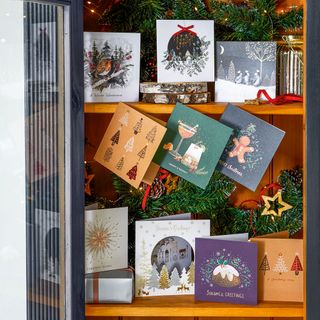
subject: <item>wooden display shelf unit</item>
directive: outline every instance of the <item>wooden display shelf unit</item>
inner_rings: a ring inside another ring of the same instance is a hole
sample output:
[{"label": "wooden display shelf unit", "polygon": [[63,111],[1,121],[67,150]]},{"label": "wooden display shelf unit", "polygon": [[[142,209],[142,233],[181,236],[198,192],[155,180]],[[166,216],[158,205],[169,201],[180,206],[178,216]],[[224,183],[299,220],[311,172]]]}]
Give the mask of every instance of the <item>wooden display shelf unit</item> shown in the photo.
[{"label": "wooden display shelf unit", "polygon": [[[238,103],[234,103],[234,104],[251,113],[257,115],[303,115],[304,111],[302,103],[293,103],[281,105],[262,104],[260,105],[247,105]],[[174,108],[174,104],[155,104],[139,102],[134,103],[129,103],[127,104],[135,108],[140,111],[145,112],[152,114],[171,114]],[[213,103],[201,104],[192,104],[188,106],[196,110],[205,114],[214,114],[218,115],[223,113],[228,103]],[[85,113],[104,113],[111,114],[115,112],[118,103],[86,103],[84,106]]]},{"label": "wooden display shelf unit", "polygon": [[250,318],[267,317],[275,317],[279,318],[283,317],[300,318],[304,316],[303,303],[269,302],[260,302],[257,306],[241,305],[232,304],[194,301],[194,296],[170,296],[158,297],[152,297],[136,298],[132,304],[87,304],[85,313],[87,317],[151,317],[159,316],[164,317],[222,317],[226,316],[231,317],[246,317]]}]

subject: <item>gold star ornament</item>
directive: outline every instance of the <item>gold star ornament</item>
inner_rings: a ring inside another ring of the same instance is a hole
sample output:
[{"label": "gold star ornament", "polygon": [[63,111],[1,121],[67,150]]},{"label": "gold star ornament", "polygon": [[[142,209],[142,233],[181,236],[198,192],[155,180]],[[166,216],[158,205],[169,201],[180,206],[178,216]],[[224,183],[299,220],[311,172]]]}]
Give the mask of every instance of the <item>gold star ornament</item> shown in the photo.
[{"label": "gold star ornament", "polygon": [[91,195],[91,188],[90,184],[95,175],[93,174],[88,174],[86,168],[85,171],[85,193],[89,195],[90,197]]},{"label": "gold star ornament", "polygon": [[282,200],[282,192],[279,190],[273,197],[265,196],[263,195],[262,197],[265,207],[261,215],[272,215],[277,217],[281,217],[283,212],[284,212],[292,208],[292,206]]}]

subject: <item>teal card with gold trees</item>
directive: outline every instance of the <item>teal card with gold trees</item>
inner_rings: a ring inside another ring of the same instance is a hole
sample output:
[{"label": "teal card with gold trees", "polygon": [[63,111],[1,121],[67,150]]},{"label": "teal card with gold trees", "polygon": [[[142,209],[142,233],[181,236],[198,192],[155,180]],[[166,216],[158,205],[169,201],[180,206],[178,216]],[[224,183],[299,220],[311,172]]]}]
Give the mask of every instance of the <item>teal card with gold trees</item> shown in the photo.
[{"label": "teal card with gold trees", "polygon": [[232,133],[232,129],[217,121],[180,103],[177,103],[167,123],[167,131],[163,139],[155,156],[154,161],[167,170],[200,187],[205,189],[210,179],[222,153]]}]

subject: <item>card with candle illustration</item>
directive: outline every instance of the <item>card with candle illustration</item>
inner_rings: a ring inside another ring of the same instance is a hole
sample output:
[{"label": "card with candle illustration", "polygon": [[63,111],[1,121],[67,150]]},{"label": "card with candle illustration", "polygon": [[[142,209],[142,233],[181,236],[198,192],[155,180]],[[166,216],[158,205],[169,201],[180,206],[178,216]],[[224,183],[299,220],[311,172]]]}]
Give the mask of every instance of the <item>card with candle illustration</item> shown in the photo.
[{"label": "card with candle illustration", "polygon": [[257,245],[254,243],[230,240],[223,240],[216,238],[196,238],[195,271],[196,278],[195,289],[195,299],[199,300],[253,305],[257,304]]},{"label": "card with candle illustration", "polygon": [[181,104],[178,102],[167,123],[167,133],[163,139],[154,159],[160,166],[200,187],[205,189],[233,130],[215,120]]},{"label": "card with candle illustration", "polygon": [[[144,178],[148,175],[149,180],[152,181],[157,173],[151,161],[166,131],[166,128],[154,120],[150,118],[131,107],[123,103],[119,104],[99,146],[94,158],[99,163],[113,172],[130,184],[137,189]],[[152,172],[153,177],[150,176]]]},{"label": "card with candle illustration", "polygon": [[270,124],[233,105],[229,104],[219,121],[234,130],[233,135],[229,141],[219,162],[217,169],[230,178],[243,185],[253,191],[255,191],[284,136],[285,132]]}]

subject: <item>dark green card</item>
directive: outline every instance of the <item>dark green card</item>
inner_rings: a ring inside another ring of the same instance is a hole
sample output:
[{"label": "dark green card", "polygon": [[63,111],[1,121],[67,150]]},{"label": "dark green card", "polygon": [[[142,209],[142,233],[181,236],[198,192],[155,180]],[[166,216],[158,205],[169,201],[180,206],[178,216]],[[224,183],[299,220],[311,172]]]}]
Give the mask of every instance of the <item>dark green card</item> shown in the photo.
[{"label": "dark green card", "polygon": [[204,189],[205,189],[209,181],[232,132],[232,129],[205,115],[185,106],[178,102],[167,123],[167,132],[164,137],[155,156],[154,161],[167,170]]}]

